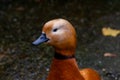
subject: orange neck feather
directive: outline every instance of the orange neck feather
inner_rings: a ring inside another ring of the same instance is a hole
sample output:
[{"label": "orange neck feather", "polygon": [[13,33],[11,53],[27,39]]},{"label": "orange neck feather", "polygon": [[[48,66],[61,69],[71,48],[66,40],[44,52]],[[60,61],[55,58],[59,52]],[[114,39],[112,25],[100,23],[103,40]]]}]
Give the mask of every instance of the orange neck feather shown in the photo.
[{"label": "orange neck feather", "polygon": [[47,80],[84,80],[84,79],[81,75],[79,71],[79,69],[76,62],[75,58],[67,59],[63,60],[59,60],[54,58],[52,62],[51,69],[50,67],[50,72],[48,76]]}]

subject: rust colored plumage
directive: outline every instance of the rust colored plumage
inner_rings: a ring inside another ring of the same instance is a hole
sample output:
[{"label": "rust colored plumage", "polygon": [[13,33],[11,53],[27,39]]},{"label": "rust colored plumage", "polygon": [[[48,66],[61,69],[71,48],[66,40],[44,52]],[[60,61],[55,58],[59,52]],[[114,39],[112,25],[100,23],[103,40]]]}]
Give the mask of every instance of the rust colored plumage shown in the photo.
[{"label": "rust colored plumage", "polygon": [[[55,20],[48,21],[44,26],[42,32],[42,36],[39,38],[40,40],[35,41],[34,44],[43,43],[41,42],[46,42],[46,44],[48,44],[54,47],[56,53],[54,54],[58,54],[57,53],[62,56],[58,58],[57,57],[59,56],[53,58],[49,74],[48,75],[47,80],[101,80],[100,76],[99,75],[95,70],[88,68],[79,70],[75,57],[72,56],[75,54],[76,44],[76,34],[75,30],[71,24],[66,20],[62,19],[53,19]],[[65,58],[60,58],[63,57]]]},{"label": "rust colored plumage", "polygon": [[53,60],[50,71],[49,76],[48,74],[48,79],[46,80],[83,80],[85,79],[81,76],[83,75],[80,75],[79,69],[76,63],[76,61],[73,57],[73,59],[62,60],[54,59]]}]

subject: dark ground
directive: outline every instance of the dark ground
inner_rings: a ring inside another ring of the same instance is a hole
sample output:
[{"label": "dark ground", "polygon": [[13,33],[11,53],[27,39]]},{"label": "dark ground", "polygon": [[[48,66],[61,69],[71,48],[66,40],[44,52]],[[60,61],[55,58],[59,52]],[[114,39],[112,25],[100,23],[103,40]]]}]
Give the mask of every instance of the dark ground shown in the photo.
[{"label": "dark ground", "polygon": [[[103,27],[110,27],[116,29],[120,29],[120,1],[118,0],[96,0],[98,1],[90,0],[64,0],[66,1],[58,0],[60,1],[54,0],[4,0],[0,0],[0,54],[0,80],[45,80],[47,74],[49,70],[50,64],[53,54],[49,54],[53,52],[52,48],[44,44],[37,47],[33,47],[31,44],[39,35],[41,31],[41,29],[44,23],[49,20],[56,18],[63,18],[69,20],[75,27],[77,31],[78,37],[78,47],[76,52],[76,56],[78,63],[78,65],[82,68],[88,67],[96,69],[101,75],[103,79],[101,80],[119,80],[120,74],[120,40],[120,36],[114,37],[107,37],[103,36],[101,31]],[[117,55],[116,57],[105,57],[103,56],[105,52],[113,53]]]}]

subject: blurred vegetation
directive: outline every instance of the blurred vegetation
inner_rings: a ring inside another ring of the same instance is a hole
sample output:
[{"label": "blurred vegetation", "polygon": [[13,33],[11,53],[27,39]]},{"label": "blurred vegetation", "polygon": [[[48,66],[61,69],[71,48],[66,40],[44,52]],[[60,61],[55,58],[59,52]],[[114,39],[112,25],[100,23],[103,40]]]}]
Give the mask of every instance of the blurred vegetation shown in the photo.
[{"label": "blurred vegetation", "polygon": [[[94,53],[104,52],[104,48],[103,51],[99,51],[95,41],[98,40],[98,44],[101,36],[101,29],[104,25],[108,23],[107,21],[99,21],[98,19],[107,15],[116,14],[120,14],[120,7],[119,9],[120,1],[118,0],[96,0],[98,1],[90,0],[0,0],[0,52],[0,80],[36,80],[40,79],[41,80],[45,80],[45,78],[49,69],[52,54],[53,50],[52,48],[46,45],[41,45],[37,47],[34,47],[30,44],[40,35],[42,27],[46,21],[56,18],[63,18],[69,20],[75,27],[77,31],[78,37],[78,43],[77,56],[78,64],[82,66],[83,67],[88,66],[96,68],[102,75],[102,71],[100,71],[104,66],[105,65],[101,63],[101,61],[103,57],[97,60],[95,60],[101,56],[102,55],[92,54],[91,54],[87,56],[85,55],[90,52],[90,51]],[[88,45],[92,43],[93,41],[96,46],[92,47]],[[95,64],[94,66],[91,64]],[[85,56],[86,58],[83,57]]]}]

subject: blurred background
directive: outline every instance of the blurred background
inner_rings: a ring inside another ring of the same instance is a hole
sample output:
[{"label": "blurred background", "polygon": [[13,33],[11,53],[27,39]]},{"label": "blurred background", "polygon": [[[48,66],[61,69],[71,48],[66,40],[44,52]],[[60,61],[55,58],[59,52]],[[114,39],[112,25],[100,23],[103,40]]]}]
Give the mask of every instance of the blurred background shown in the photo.
[{"label": "blurred background", "polygon": [[0,80],[46,80],[46,77],[49,71],[50,66],[54,51],[52,47],[43,44],[39,46],[35,47],[31,45],[32,41],[33,41],[41,34],[41,30],[44,23],[52,19],[58,18],[62,18],[66,19],[72,23],[75,28],[77,32],[78,44],[76,52],[76,56],[78,64],[80,68],[84,68],[89,67],[94,69],[99,72],[102,78],[102,80],[119,80],[120,74],[120,35],[114,36],[116,37],[111,36],[107,36],[103,35],[102,30],[104,27],[108,27],[119,31],[120,29],[120,0],[65,0],[0,0]]}]

